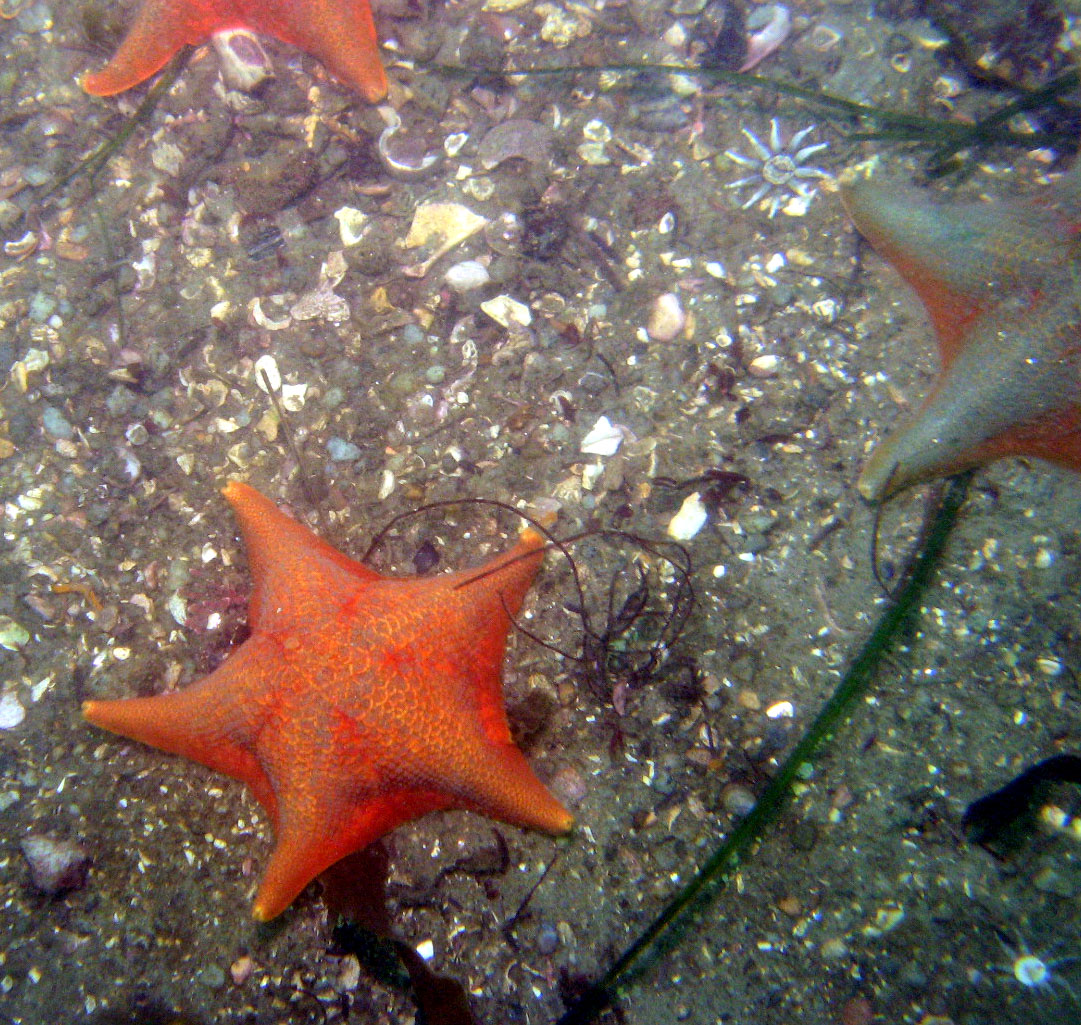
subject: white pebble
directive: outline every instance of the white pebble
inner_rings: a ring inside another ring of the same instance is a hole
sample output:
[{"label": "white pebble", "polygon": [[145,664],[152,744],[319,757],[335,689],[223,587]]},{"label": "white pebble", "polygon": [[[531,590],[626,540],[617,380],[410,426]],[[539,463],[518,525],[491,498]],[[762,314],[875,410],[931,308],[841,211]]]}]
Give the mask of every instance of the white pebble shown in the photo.
[{"label": "white pebble", "polygon": [[453,265],[446,271],[445,280],[448,286],[456,292],[462,293],[482,287],[490,282],[490,275],[486,267],[477,260],[467,260]]},{"label": "white pebble", "polygon": [[757,357],[751,361],[748,367],[748,371],[752,376],[760,379],[764,379],[772,377],[776,374],[780,364],[780,359],[776,355],[770,354],[765,354]]},{"label": "white pebble", "polygon": [[782,700],[768,707],[765,712],[766,717],[770,719],[792,718],[794,715],[794,706],[792,702],[787,700]]},{"label": "white pebble", "polygon": [[693,492],[685,498],[681,506],[668,525],[667,530],[668,535],[678,541],[690,540],[697,535],[707,521],[708,515],[706,507],[702,500],[699,492]]},{"label": "white pebble", "polygon": [[25,710],[15,693],[7,692],[0,696],[0,729],[7,730],[14,728],[21,724],[25,718]]},{"label": "white pebble", "polygon": [[529,308],[522,303],[507,295],[499,295],[481,304],[481,309],[492,319],[505,328],[513,324],[524,327],[530,325],[532,321],[532,316]]},{"label": "white pebble", "polygon": [[679,298],[675,293],[668,292],[659,296],[654,302],[647,325],[647,333],[652,340],[663,342],[673,341],[685,327],[687,318]]}]

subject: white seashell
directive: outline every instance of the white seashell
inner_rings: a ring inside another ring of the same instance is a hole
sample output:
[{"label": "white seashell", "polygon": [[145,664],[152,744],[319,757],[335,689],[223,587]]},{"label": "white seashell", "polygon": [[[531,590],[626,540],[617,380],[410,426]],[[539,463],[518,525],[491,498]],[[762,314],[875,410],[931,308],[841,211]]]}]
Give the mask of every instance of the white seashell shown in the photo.
[{"label": "white seashell", "polygon": [[668,292],[658,296],[653,305],[647,325],[648,336],[654,341],[667,342],[673,341],[685,327],[687,318],[679,298],[675,293]]},{"label": "white seashell", "polygon": [[173,177],[179,176],[184,159],[184,153],[175,143],[165,142],[154,147],[151,151],[150,159],[153,166],[157,169]]},{"label": "white seashell", "polygon": [[449,267],[445,275],[445,280],[448,286],[456,292],[462,293],[487,285],[491,279],[487,268],[477,260],[466,260]]},{"label": "white seashell", "polygon": [[509,296],[503,294],[481,303],[481,309],[491,318],[505,328],[515,325],[524,327],[530,325],[532,321],[532,315],[528,307]]},{"label": "white seashell", "polygon": [[794,716],[794,706],[792,702],[788,700],[781,700],[768,707],[765,711],[766,717],[770,719],[791,718]]},{"label": "white seashell", "polygon": [[252,372],[258,387],[265,392],[276,393],[281,389],[282,380],[278,366],[274,357],[268,354],[264,354],[255,361]]},{"label": "white seashell", "polygon": [[765,354],[755,358],[748,366],[748,371],[754,378],[765,379],[775,376],[780,366],[780,361],[779,357],[773,354]]},{"label": "white seashell", "polygon": [[360,242],[369,228],[371,222],[367,214],[357,208],[343,206],[333,213],[339,224],[339,235],[344,246],[350,247]]},{"label": "white seashell", "polygon": [[0,698],[0,729],[5,730],[13,729],[22,723],[25,718],[25,710],[15,693],[6,691]]},{"label": "white seashell", "polygon": [[229,88],[248,93],[273,74],[273,66],[258,37],[248,29],[238,28],[216,32],[211,38],[211,42],[218,55],[222,76]]},{"label": "white seashell", "polygon": [[416,209],[413,221],[402,245],[408,248],[427,246],[434,249],[430,256],[418,264],[405,268],[405,273],[412,277],[422,277],[437,259],[486,225],[488,221],[465,206],[457,203],[432,202],[423,204]]},{"label": "white seashell", "polygon": [[461,132],[450,133],[445,139],[443,145],[444,153],[449,157],[454,157],[458,155],[469,140],[469,133]]},{"label": "white seashell", "polygon": [[284,318],[275,320],[270,317],[263,311],[261,298],[257,296],[249,302],[249,311],[255,323],[266,330],[273,331],[283,330],[290,327],[292,321],[288,313]]},{"label": "white seashell", "polygon": [[580,445],[580,452],[591,455],[608,456],[614,455],[620,447],[624,439],[624,431],[621,427],[612,424],[608,418],[602,415],[583,439]]},{"label": "white seashell", "polygon": [[306,394],[309,386],[305,383],[298,384],[283,384],[281,391],[281,400],[283,408],[290,412],[299,412],[305,404]]},{"label": "white seashell", "polygon": [[678,541],[692,540],[707,522],[708,516],[706,507],[702,500],[699,492],[693,492],[685,498],[681,506],[668,525],[667,532],[669,536]]}]

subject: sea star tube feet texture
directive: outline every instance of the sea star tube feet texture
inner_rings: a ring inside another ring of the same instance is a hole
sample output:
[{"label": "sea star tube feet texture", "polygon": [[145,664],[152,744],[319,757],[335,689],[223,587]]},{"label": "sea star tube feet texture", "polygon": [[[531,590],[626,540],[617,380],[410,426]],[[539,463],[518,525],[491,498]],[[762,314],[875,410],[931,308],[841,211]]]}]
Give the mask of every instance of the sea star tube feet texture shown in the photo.
[{"label": "sea star tube feet texture", "polygon": [[83,714],[94,725],[200,763],[247,783],[268,814],[277,838],[253,905],[254,917],[265,922],[283,912],[304,887],[328,867],[406,821],[433,810],[462,807],[514,824],[558,835],[569,831],[573,817],[546,789],[512,741],[502,700],[501,668],[508,631],[543,558],[544,540],[534,529],[524,530],[516,546],[477,569],[425,578],[383,576],[337,551],[248,485],[233,481],[223,490],[238,519],[254,579],[249,638],[212,674],[185,689],[152,697],[85,701]]},{"label": "sea star tube feet texture", "polygon": [[101,70],[84,75],[81,85],[91,95],[108,96],[130,89],[156,73],[184,46],[202,44],[217,32],[244,29],[276,38],[295,46],[319,60],[339,80],[356,90],[370,103],[380,102],[387,93],[387,80],[379,57],[377,36],[368,0],[142,0],[133,22],[114,56]]},{"label": "sea star tube feet texture", "polygon": [[866,499],[877,501],[905,487],[1007,456],[1036,457],[1081,471],[1081,163],[1062,179],[1029,197],[992,203],[976,201],[948,203],[929,199],[927,192],[892,182],[852,177],[841,186],[842,202],[856,227],[917,292],[934,326],[942,369],[916,417],[876,446],[857,484]]}]

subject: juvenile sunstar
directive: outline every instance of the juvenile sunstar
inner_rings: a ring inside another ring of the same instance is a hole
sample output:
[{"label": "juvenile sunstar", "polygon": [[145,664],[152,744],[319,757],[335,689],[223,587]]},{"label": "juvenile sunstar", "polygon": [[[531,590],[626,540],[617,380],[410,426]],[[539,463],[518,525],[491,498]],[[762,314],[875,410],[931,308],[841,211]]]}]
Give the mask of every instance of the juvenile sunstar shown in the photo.
[{"label": "juvenile sunstar", "polygon": [[929,199],[927,191],[866,178],[852,178],[841,186],[842,201],[855,226],[917,292],[937,334],[941,368],[931,392],[914,419],[877,446],[860,476],[858,488],[867,500],[879,500],[908,485],[1009,456],[1037,457],[1081,471],[1081,162],[1067,176],[1026,198],[992,203],[975,201],[948,203]]},{"label": "juvenile sunstar", "polygon": [[295,46],[321,61],[334,76],[360,93],[368,102],[377,103],[387,94],[387,80],[379,57],[377,36],[368,0],[143,0],[131,26],[115,54],[102,70],[84,75],[82,85],[90,95],[109,96],[129,89],[158,72],[181,47],[203,43],[216,33],[233,29],[245,29],[270,36]]},{"label": "juvenile sunstar", "polygon": [[198,762],[247,783],[267,811],[277,838],[254,902],[253,917],[263,921],[276,917],[321,872],[404,822],[434,809],[465,808],[517,825],[562,835],[572,827],[573,817],[544,787],[511,739],[502,700],[501,670],[507,633],[543,558],[544,539],[528,528],[514,547],[478,569],[431,577],[387,578],[343,555],[246,484],[232,482],[223,490],[240,524],[255,584],[250,606],[251,635],[215,672],[187,688],[155,697],[86,701],[82,713],[94,725]]}]

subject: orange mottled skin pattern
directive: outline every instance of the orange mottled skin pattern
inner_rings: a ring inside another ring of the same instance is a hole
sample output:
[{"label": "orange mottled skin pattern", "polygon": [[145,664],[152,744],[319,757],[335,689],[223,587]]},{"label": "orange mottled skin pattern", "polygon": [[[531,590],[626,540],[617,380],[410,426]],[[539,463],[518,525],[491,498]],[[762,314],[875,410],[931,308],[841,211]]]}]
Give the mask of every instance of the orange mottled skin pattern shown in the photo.
[{"label": "orange mottled skin pattern", "polygon": [[185,689],[155,697],[85,702],[83,715],[97,726],[196,761],[247,783],[271,817],[277,839],[252,908],[255,918],[266,921],[280,914],[320,872],[409,819],[439,808],[466,808],[517,825],[561,835],[571,829],[572,817],[541,783],[511,739],[502,700],[501,668],[508,631],[543,557],[543,538],[526,529],[515,547],[480,568],[425,579],[385,577],[341,554],[248,485],[233,481],[223,490],[238,519],[255,580],[250,609],[251,635],[216,672]]},{"label": "orange mottled skin pattern", "polygon": [[82,84],[88,93],[105,97],[130,89],[159,71],[182,46],[202,44],[217,32],[242,28],[287,42],[318,59],[338,79],[361,94],[368,102],[377,103],[387,94],[387,79],[379,58],[377,36],[368,0],[143,0],[133,22],[115,55],[102,70],[84,76]]}]

